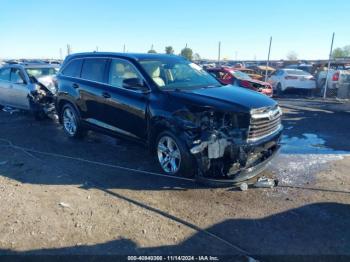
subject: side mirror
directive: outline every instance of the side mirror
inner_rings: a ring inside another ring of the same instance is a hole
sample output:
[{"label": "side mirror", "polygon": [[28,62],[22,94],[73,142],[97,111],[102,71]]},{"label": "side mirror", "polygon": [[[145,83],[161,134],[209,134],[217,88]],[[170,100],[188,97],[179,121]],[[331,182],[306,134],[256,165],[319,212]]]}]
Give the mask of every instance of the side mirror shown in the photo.
[{"label": "side mirror", "polygon": [[123,82],[123,87],[127,89],[139,90],[144,91],[148,91],[148,89],[143,80],[142,80],[138,78],[131,78],[127,79],[124,79]]}]

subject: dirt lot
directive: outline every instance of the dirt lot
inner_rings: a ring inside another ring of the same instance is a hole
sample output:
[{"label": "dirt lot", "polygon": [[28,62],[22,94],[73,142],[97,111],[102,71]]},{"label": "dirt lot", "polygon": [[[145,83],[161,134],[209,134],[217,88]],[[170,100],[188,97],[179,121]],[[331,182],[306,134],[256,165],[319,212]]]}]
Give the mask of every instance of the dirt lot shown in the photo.
[{"label": "dirt lot", "polygon": [[[30,116],[23,113],[0,113],[0,254],[156,254],[178,254],[245,255],[250,256],[288,254],[306,255],[315,254],[350,255],[350,137],[350,113],[343,111],[341,105],[311,100],[285,98],[279,101],[284,110],[285,134],[283,140],[284,146],[281,154],[276,158],[263,175],[279,178],[280,186],[273,189],[251,189],[243,192],[234,188],[207,188],[191,181],[159,176],[160,171],[155,160],[146,149],[138,145],[93,133],[82,141],[72,140],[65,137],[61,128],[53,121],[36,122]],[[157,173],[147,174],[119,168],[119,166]]]}]

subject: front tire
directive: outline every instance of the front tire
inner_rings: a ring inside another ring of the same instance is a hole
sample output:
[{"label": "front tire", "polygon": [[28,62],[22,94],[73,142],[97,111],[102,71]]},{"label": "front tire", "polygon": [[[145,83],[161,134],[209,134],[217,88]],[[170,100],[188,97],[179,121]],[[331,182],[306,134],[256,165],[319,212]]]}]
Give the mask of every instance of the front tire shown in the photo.
[{"label": "front tire", "polygon": [[84,136],[85,135],[85,131],[82,126],[81,123],[79,116],[77,112],[73,106],[69,104],[65,104],[62,109],[61,117],[63,125],[63,128],[65,132],[69,137],[74,138],[80,138]]},{"label": "front tire", "polygon": [[195,164],[194,159],[187,147],[185,143],[171,132],[169,131],[165,131],[160,133],[156,141],[155,147],[158,161],[160,166],[164,173],[170,175],[174,176],[178,175],[186,177],[193,177],[195,173]]}]

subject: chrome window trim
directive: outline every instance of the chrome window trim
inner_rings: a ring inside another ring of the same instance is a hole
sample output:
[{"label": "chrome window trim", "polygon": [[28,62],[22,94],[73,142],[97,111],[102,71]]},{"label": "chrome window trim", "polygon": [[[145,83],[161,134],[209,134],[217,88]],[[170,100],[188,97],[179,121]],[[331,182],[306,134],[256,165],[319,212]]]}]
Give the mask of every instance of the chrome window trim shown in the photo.
[{"label": "chrome window trim", "polygon": [[85,119],[85,121],[91,124],[93,124],[106,129],[125,135],[135,138],[139,139],[139,137],[129,132],[111,125],[108,124],[93,118],[89,118]]}]

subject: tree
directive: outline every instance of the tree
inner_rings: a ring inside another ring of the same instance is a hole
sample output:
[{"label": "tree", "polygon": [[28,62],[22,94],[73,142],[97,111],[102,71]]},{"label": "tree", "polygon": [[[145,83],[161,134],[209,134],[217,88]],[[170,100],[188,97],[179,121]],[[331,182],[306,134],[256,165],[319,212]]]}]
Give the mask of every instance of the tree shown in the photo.
[{"label": "tree", "polygon": [[298,58],[298,56],[296,52],[294,51],[290,51],[287,55],[287,59],[293,61],[297,60]]},{"label": "tree", "polygon": [[339,48],[339,47],[333,50],[332,55],[333,58],[339,58],[346,57],[350,57],[350,45],[346,45],[348,46],[344,46],[343,48]]},{"label": "tree", "polygon": [[172,46],[166,46],[165,49],[166,54],[174,54],[174,50]]},{"label": "tree", "polygon": [[186,48],[182,49],[180,55],[191,61],[193,58],[193,52],[191,48],[185,47]]},{"label": "tree", "polygon": [[151,49],[147,52],[150,53],[158,53],[153,49]]}]

